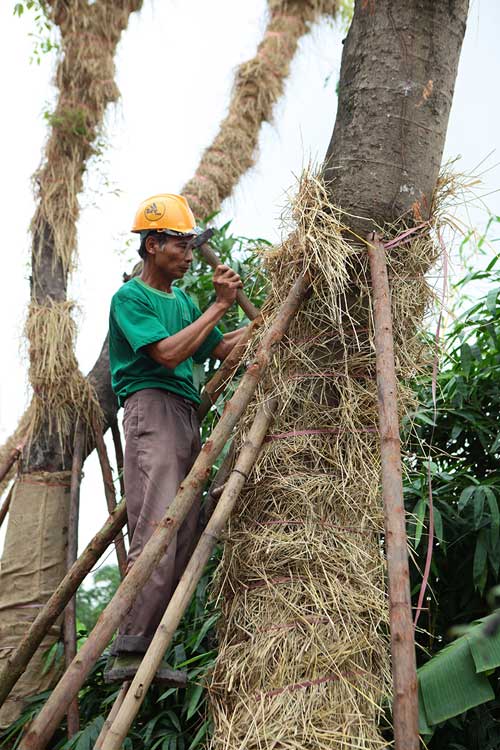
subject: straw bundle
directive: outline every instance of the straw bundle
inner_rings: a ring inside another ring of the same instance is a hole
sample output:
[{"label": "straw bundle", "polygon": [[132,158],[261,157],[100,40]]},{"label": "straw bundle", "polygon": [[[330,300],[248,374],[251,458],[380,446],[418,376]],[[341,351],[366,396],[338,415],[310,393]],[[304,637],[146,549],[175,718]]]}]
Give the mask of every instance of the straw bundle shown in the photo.
[{"label": "straw bundle", "polygon": [[227,198],[242,175],[255,164],[257,143],[262,123],[271,121],[273,106],[283,92],[284,86],[300,37],[304,35],[312,24],[323,16],[332,17],[338,13],[345,14],[351,5],[350,0],[268,0],[269,18],[265,33],[254,58],[242,64],[237,71],[228,114],[222,123],[214,141],[204,153],[194,176],[184,187],[182,191],[190,203],[196,217],[202,219],[219,210],[223,200]]},{"label": "straw bundle", "polygon": [[30,439],[35,438],[42,426],[50,433],[58,434],[63,445],[72,435],[75,424],[79,420],[91,430],[101,419],[101,410],[92,386],[79,370],[74,351],[74,346],[76,335],[76,326],[71,313],[74,305],[71,301],[57,302],[48,301],[45,305],[31,304],[25,330],[26,337],[30,342],[30,364],[29,375],[34,393],[30,409]]},{"label": "straw bundle", "polygon": [[115,69],[114,54],[122,32],[126,28],[130,13],[141,6],[142,0],[120,0],[116,2],[89,3],[85,0],[72,0],[68,3],[60,0],[50,4],[52,19],[60,28],[62,55],[57,69],[55,83],[60,93],[55,110],[48,118],[52,130],[46,146],[43,164],[34,176],[38,203],[32,222],[35,256],[47,241],[46,228],[50,226],[50,237],[53,247],[53,261],[60,260],[66,272],[71,268],[76,245],[76,224],[79,214],[78,195],[82,189],[87,159],[97,152],[96,138],[99,133],[107,105],[117,99],[119,93],[114,80]]},{"label": "straw bundle", "polygon": [[[299,312],[260,393],[259,402],[278,394],[282,407],[241,501],[240,511],[231,522],[216,587],[221,603],[220,649],[210,690],[215,727],[213,746],[227,750],[263,748],[385,748],[379,723],[390,692],[388,618],[381,537],[383,522],[379,482],[380,467],[374,353],[367,255],[363,246],[346,242],[341,212],[329,204],[327,189],[320,179],[307,174],[302,179],[291,211],[294,227],[289,239],[279,248],[268,253],[266,263],[273,293],[264,311],[268,325],[277,304],[299,271],[309,269],[313,282],[313,295]],[[432,295],[422,277],[438,254],[428,235],[389,250],[399,381],[410,378],[428,355],[418,336],[424,313]],[[407,387],[399,387],[402,409],[413,401]],[[246,422],[237,439],[244,439]]]}]

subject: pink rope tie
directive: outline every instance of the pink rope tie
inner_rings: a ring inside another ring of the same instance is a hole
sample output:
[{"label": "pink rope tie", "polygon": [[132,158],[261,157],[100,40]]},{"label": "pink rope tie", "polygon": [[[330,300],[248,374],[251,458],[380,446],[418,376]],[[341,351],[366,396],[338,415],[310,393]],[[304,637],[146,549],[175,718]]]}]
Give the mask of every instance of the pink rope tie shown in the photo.
[{"label": "pink rope tie", "polygon": [[353,677],[368,676],[367,672],[363,670],[352,671],[341,674],[329,675],[312,680],[307,680],[300,682],[287,685],[283,687],[261,692],[255,693],[255,697],[258,699],[277,696],[286,692],[293,692],[299,690],[317,686],[340,680],[340,679]]},{"label": "pink rope tie", "polygon": [[[376,529],[363,529],[360,527],[348,526],[344,526],[325,521],[315,521],[314,524],[322,526],[326,528],[331,528],[336,530],[364,534],[376,534],[381,533]],[[304,526],[309,522],[304,519],[297,520],[273,520],[261,522],[257,525],[266,526],[280,525],[289,526]]]},{"label": "pink rope tie", "polygon": [[264,442],[268,442],[276,440],[293,438],[296,437],[311,435],[337,435],[346,432],[371,433],[375,434],[379,432],[376,427],[366,426],[355,430],[346,430],[342,428],[318,429],[312,429],[296,430],[288,432],[273,434],[266,436]]}]

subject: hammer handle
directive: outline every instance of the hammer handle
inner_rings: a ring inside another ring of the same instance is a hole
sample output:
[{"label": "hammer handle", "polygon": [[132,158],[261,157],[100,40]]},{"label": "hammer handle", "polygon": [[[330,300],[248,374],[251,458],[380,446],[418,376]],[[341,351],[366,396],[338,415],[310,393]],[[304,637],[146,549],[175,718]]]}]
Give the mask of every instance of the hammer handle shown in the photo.
[{"label": "hammer handle", "polygon": [[[238,289],[236,295],[236,300],[241,308],[250,320],[254,320],[259,314],[259,310],[249,299],[242,289]],[[221,262],[214,250],[206,243],[204,243],[199,248],[203,258],[214,270]]]}]

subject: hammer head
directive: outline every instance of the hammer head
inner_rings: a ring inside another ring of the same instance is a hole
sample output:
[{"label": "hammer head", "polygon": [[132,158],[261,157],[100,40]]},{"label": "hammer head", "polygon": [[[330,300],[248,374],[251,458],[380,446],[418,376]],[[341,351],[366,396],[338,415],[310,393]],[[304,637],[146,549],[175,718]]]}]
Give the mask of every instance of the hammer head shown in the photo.
[{"label": "hammer head", "polygon": [[189,245],[191,249],[197,248],[208,242],[216,231],[212,228],[208,228],[200,234],[196,236],[190,241]]}]

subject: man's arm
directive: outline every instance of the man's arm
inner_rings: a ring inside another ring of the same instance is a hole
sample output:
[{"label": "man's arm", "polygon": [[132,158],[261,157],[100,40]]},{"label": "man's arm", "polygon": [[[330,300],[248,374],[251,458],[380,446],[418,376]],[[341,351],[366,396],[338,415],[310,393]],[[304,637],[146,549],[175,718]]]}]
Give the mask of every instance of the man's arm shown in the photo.
[{"label": "man's arm", "polygon": [[242,287],[242,283],[238,274],[225,265],[219,265],[214,272],[213,282],[216,292],[216,301],[195,321],[179,332],[145,347],[147,354],[154,360],[169,369],[173,369],[179,364],[193,355],[226,312],[235,301],[237,289]]},{"label": "man's arm", "polygon": [[224,360],[238,342],[243,334],[246,330],[247,326],[234,330],[223,335],[223,338],[212,351],[210,356],[217,359]]}]

